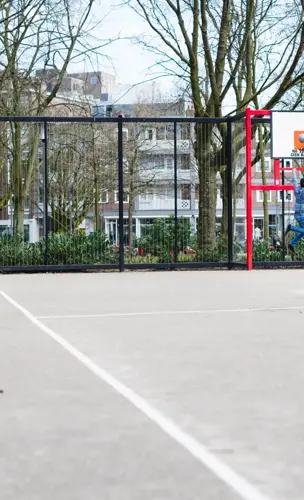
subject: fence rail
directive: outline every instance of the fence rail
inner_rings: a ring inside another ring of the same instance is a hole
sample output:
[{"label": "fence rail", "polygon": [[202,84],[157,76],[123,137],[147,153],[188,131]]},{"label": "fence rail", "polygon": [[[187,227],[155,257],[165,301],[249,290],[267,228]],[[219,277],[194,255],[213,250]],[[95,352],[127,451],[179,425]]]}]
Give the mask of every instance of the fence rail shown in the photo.
[{"label": "fence rail", "polygon": [[[0,272],[108,269],[122,270],[127,269],[225,267],[246,267],[246,174],[244,113],[226,118],[136,117],[87,118],[83,117],[0,117]],[[255,262],[272,263],[271,243],[260,239],[255,242]],[[288,203],[284,202],[276,208],[276,221],[272,216],[271,225],[279,226],[279,218],[284,223]],[[255,220],[263,220],[261,208],[257,203],[254,213]],[[259,121],[269,128],[269,119]],[[269,205],[269,213],[273,216],[273,207]],[[282,261],[287,258],[282,250]]]}]

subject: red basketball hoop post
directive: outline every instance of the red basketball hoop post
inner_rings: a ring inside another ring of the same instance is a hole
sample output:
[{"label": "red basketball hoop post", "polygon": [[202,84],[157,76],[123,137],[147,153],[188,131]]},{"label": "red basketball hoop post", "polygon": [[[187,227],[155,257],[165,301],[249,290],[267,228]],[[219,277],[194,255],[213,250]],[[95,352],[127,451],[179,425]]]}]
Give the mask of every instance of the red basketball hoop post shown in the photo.
[{"label": "red basketball hoop post", "polygon": [[270,116],[271,112],[268,110],[252,110],[248,107],[245,112],[245,120],[246,142],[246,216],[247,238],[247,269],[252,271],[253,265],[253,258],[252,254],[253,250],[253,235],[252,212],[252,191],[257,187],[252,185],[252,122],[251,120],[252,116]]},{"label": "red basketball hoop post", "polygon": [[246,142],[246,212],[247,246],[247,269],[252,270],[252,209],[252,146],[251,144],[252,140],[251,113],[251,109],[247,108],[245,112],[245,120]]},{"label": "red basketball hoop post", "polygon": [[[253,208],[252,197],[253,191],[287,191],[292,189],[290,185],[280,184],[280,171],[285,170],[289,171],[292,169],[280,165],[280,159],[274,159],[274,184],[265,185],[261,184],[252,184],[252,116],[271,116],[271,110],[252,110],[248,107],[245,112],[246,149],[246,218],[247,240],[247,269],[252,271],[253,265],[253,226],[252,222]],[[296,169],[300,171],[304,171],[304,167],[297,167]]]}]

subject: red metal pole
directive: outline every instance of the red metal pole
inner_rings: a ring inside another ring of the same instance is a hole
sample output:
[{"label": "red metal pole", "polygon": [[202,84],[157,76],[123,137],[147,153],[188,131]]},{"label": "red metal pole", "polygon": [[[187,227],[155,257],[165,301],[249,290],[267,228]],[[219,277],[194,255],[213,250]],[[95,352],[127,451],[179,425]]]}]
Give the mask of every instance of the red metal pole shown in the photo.
[{"label": "red metal pole", "polygon": [[280,182],[280,161],[279,159],[275,159],[274,162],[274,182],[275,184],[279,184]]},{"label": "red metal pole", "polygon": [[250,108],[247,108],[245,112],[245,119],[246,141],[246,213],[247,221],[246,219],[247,231],[247,269],[252,271],[252,248],[253,241],[252,214],[252,155],[251,151],[252,147],[252,129],[251,118],[252,112]]},{"label": "red metal pole", "polygon": [[[271,115],[271,111],[269,110],[250,110],[251,116],[269,116]],[[250,109],[249,107],[248,109]]]},{"label": "red metal pole", "polygon": [[254,191],[280,191],[284,190],[286,191],[293,190],[293,186],[291,184],[287,185],[286,184],[282,185],[283,184],[271,185],[264,185],[252,184],[251,188],[253,192]]}]

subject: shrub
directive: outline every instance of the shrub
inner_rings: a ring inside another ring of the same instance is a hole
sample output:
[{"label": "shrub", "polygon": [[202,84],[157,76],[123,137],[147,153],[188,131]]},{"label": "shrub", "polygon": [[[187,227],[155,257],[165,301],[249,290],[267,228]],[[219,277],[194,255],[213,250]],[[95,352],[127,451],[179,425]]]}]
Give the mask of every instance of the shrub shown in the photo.
[{"label": "shrub", "polygon": [[63,233],[58,235],[54,234],[49,235],[48,244],[48,264],[53,265],[89,264],[118,263],[118,253],[112,250],[106,234],[102,231],[92,233],[88,236],[81,233],[75,234]]},{"label": "shrub", "polygon": [[158,263],[159,261],[159,259],[157,257],[153,256],[125,256],[125,263],[128,264],[145,264]]},{"label": "shrub", "polygon": [[33,245],[24,242],[23,238],[19,236],[4,236],[0,238],[0,266],[32,265],[38,265],[43,263],[43,255],[39,244]]},{"label": "shrub", "polygon": [[155,220],[153,224],[145,226],[145,236],[134,241],[135,246],[143,249],[145,255],[151,255],[159,258],[159,262],[165,263],[174,261],[174,254],[175,242],[177,242],[177,252],[183,251],[185,247],[190,245],[192,237],[191,232],[190,220],[187,218],[180,217],[177,222],[177,229],[175,229],[175,220],[173,216],[166,218],[159,218]]},{"label": "shrub", "polygon": [[[54,234],[50,234],[48,240],[48,265],[54,265],[91,264],[112,264],[118,262],[119,254],[112,249],[105,233],[101,231],[87,236],[81,233],[69,234],[71,233]],[[0,267],[22,265],[26,266],[35,265],[43,265],[45,257],[46,243],[44,239],[36,243],[25,243],[21,237],[17,236],[6,236],[0,238]]]},{"label": "shrub", "polygon": [[182,254],[178,255],[178,262],[182,263],[185,262],[196,262],[197,260],[197,254]]},{"label": "shrub", "polygon": [[253,241],[253,261],[267,262],[270,261],[282,261],[283,257],[281,249],[274,249],[270,246],[268,242],[262,241],[261,242]]}]

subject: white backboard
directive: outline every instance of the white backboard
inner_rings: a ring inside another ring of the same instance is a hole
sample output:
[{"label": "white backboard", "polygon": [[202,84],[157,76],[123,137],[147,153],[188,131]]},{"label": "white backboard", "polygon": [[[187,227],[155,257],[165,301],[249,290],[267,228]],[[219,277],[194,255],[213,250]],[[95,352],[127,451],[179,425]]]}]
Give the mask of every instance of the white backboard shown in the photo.
[{"label": "white backboard", "polygon": [[271,123],[272,121],[271,132],[272,158],[281,159],[289,159],[304,158],[304,112],[296,112],[272,111],[271,116]]}]

